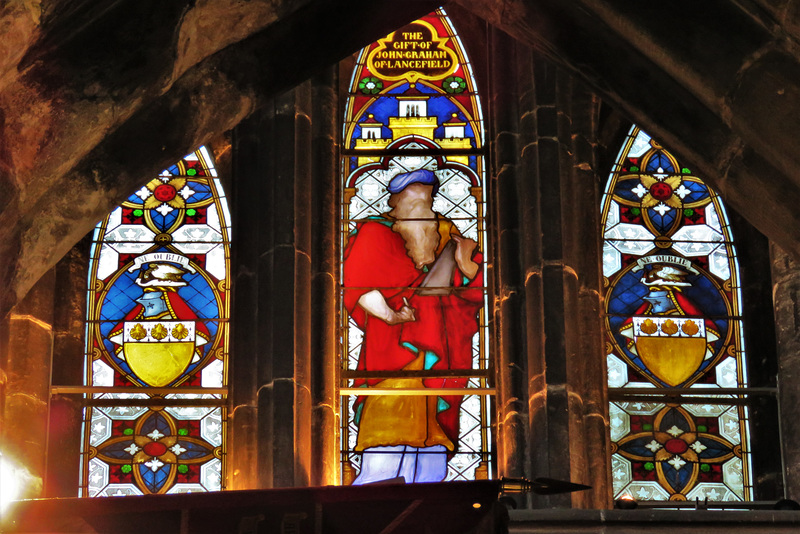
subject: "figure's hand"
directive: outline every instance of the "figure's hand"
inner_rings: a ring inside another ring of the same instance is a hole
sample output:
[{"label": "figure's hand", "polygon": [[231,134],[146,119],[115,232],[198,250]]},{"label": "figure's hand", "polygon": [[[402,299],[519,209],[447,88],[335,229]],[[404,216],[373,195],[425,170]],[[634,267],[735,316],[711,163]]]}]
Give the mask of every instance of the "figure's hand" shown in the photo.
[{"label": "figure's hand", "polygon": [[403,298],[404,305],[399,310],[395,310],[390,307],[379,290],[372,290],[362,295],[358,301],[358,303],[368,314],[378,318],[390,325],[394,325],[407,322],[415,321],[415,309],[410,306],[406,298]]},{"label": "figure's hand", "polygon": [[455,254],[455,259],[459,269],[465,276],[470,279],[474,278],[478,271],[479,265],[471,259],[477,246],[477,242],[472,239],[453,235],[452,237],[456,242],[457,247]]},{"label": "figure's hand", "polygon": [[392,316],[385,321],[389,324],[393,325],[402,323],[415,321],[415,309],[410,306],[406,298],[404,296],[403,300],[404,304],[399,310],[394,312]]}]

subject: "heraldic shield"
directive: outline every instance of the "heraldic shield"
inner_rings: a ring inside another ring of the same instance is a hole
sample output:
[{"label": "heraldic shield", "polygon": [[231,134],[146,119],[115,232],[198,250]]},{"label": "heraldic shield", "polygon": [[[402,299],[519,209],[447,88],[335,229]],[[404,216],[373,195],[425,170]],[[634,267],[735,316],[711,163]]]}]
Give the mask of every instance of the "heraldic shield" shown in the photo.
[{"label": "heraldic shield", "polygon": [[717,311],[712,308],[702,309],[691,298],[697,297],[707,305],[718,301],[718,290],[705,275],[693,267],[685,265],[680,258],[664,255],[657,255],[650,258],[644,273],[640,275],[633,268],[627,275],[628,283],[633,285],[635,279],[646,288],[639,300],[631,300],[629,307],[641,303],[619,326],[619,340],[626,350],[622,353],[634,365],[662,384],[673,387],[692,382],[702,374],[701,370],[715,364],[721,353],[717,347],[720,337],[719,326],[709,319],[707,311]]},{"label": "heraldic shield", "polygon": [[[145,265],[134,283],[142,289],[141,297],[135,299],[135,304],[108,334],[108,340],[116,346],[115,355],[120,361],[125,363],[132,373],[130,377],[147,386],[162,387],[169,385],[184,376],[191,364],[199,362],[203,356],[202,346],[213,340],[210,332],[179,292],[189,284],[183,279],[191,267],[187,259],[179,255],[152,254],[139,257],[137,261]],[[136,262],[131,269],[137,268]]]},{"label": "heraldic shield", "polygon": [[128,364],[137,376],[150,386],[159,387],[166,386],[182,374],[192,360],[195,350],[195,321],[126,321],[124,325],[123,346],[123,353]]},{"label": "heraldic shield", "polygon": [[686,381],[698,370],[705,357],[708,342],[706,336],[703,319],[650,317],[644,317],[633,317],[635,347],[643,363],[657,378],[670,386],[676,386]]}]

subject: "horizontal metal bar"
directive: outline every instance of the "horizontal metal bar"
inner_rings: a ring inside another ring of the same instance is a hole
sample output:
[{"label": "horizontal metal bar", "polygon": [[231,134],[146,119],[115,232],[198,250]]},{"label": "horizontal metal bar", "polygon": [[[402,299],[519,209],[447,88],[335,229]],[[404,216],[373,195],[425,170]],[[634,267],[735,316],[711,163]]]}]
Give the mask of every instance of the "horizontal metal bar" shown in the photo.
[{"label": "horizontal metal bar", "polygon": [[458,395],[470,395],[474,394],[489,395],[496,395],[496,388],[427,388],[423,389],[401,388],[340,388],[340,395],[345,396],[353,395],[358,396],[374,396],[381,395],[404,396],[435,396]]},{"label": "horizontal metal bar", "polygon": [[[351,91],[346,94],[349,96],[368,97],[376,100],[381,99],[397,99],[397,94],[382,93],[376,94],[365,94],[359,91]],[[445,97],[452,98],[452,95],[441,93],[428,93],[427,96],[434,97]],[[477,96],[477,92],[466,90],[458,94],[458,96]],[[351,124],[358,121],[351,120],[346,123]],[[469,64],[470,62],[466,61],[461,63],[461,65]],[[474,122],[483,122],[477,119],[473,119]]]},{"label": "horizontal metal bar", "polygon": [[394,149],[390,150],[380,149],[346,149],[341,151],[343,156],[354,157],[382,157],[405,156],[453,156],[474,155],[483,156],[486,152],[484,148],[474,149],[444,149],[422,148],[420,149]]},{"label": "horizontal metal bar", "polygon": [[228,388],[190,387],[134,387],[112,386],[84,386],[62,385],[55,385],[50,388],[51,394],[88,394],[119,393],[156,395],[179,394],[207,394],[228,395]]},{"label": "horizontal metal bar", "polygon": [[[714,320],[719,319],[742,320],[744,316],[740,315],[717,315],[711,314],[704,317],[683,316],[675,317],[681,319],[685,318],[688,319],[694,319],[698,320],[707,319]],[[605,317],[614,318],[630,318],[632,315],[625,313],[607,313]],[[648,317],[647,315],[642,317]]]},{"label": "horizontal metal bar", "polygon": [[[426,287],[414,286],[381,286],[379,290],[418,291],[426,289],[437,289],[442,288],[455,291],[467,291],[479,289],[482,290],[486,290],[488,286],[430,286]],[[378,289],[374,286],[339,286],[343,290],[354,291],[373,290]]]},{"label": "horizontal metal bar", "polygon": [[658,397],[639,395],[622,396],[618,395],[610,394],[608,399],[613,402],[641,402],[645,403],[693,405],[706,404],[731,405],[737,406],[750,404],[754,401],[748,398],[736,397],[686,397],[677,395],[669,397]]},{"label": "horizontal metal bar", "polygon": [[135,407],[180,407],[184,406],[199,407],[225,407],[229,402],[225,399],[176,399],[154,398],[146,399],[83,399],[82,405],[92,407],[114,407],[118,406]]},{"label": "horizontal metal bar", "polygon": [[623,394],[660,395],[664,396],[685,395],[701,395],[705,396],[714,395],[749,395],[753,396],[762,395],[776,395],[778,391],[777,388],[771,387],[737,388],[700,388],[696,387],[672,388],[640,388],[633,387],[629,388],[608,388],[609,394]]},{"label": "horizontal metal bar", "polygon": [[[369,451],[346,449],[340,451],[340,456],[344,459],[352,455],[361,455],[365,452],[367,452],[371,455],[383,455],[412,454],[417,455],[432,454],[432,455],[444,453],[439,450],[422,450],[418,448],[414,448],[410,451],[394,450],[374,450],[378,448],[374,448]],[[451,453],[455,455],[467,455],[478,454],[485,458],[492,454],[490,451],[462,451],[462,452]]]},{"label": "horizontal metal bar", "polygon": [[411,371],[407,370],[393,371],[370,371],[348,370],[342,370],[340,378],[347,379],[391,378],[484,378],[489,376],[489,371],[485,369],[463,370],[452,369],[448,370],[427,370]]}]

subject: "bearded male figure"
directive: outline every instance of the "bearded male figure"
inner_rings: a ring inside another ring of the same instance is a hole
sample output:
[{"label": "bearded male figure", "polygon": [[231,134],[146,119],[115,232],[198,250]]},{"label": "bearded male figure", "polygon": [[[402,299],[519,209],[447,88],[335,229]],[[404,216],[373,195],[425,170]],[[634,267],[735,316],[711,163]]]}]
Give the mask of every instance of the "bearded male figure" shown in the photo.
[{"label": "bearded male figure", "polygon": [[[482,258],[474,240],[463,237],[453,223],[431,209],[440,183],[432,171],[421,169],[409,173],[397,174],[388,184],[390,212],[359,223],[347,243],[344,256],[344,302],[349,315],[365,333],[357,369],[365,371],[404,371],[472,369],[472,339],[478,328],[478,312],[483,304]],[[407,482],[432,482],[444,480],[447,470],[447,457],[456,450],[461,395],[381,395],[360,397],[356,403],[356,421],[359,427],[356,451],[363,451],[361,471],[354,485],[403,476]],[[384,388],[461,388],[467,385],[467,378],[402,378],[357,380],[355,386],[369,385]]]}]

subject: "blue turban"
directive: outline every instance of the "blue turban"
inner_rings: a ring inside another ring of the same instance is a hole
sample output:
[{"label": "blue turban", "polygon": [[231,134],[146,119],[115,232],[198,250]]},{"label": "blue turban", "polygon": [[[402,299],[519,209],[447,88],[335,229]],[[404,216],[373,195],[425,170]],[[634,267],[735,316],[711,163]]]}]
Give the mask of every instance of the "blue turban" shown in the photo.
[{"label": "blue turban", "polygon": [[394,194],[401,192],[410,185],[414,183],[419,183],[433,186],[432,197],[437,194],[439,187],[439,182],[433,171],[425,169],[420,169],[407,173],[396,174],[390,181],[387,187],[389,193]]}]

